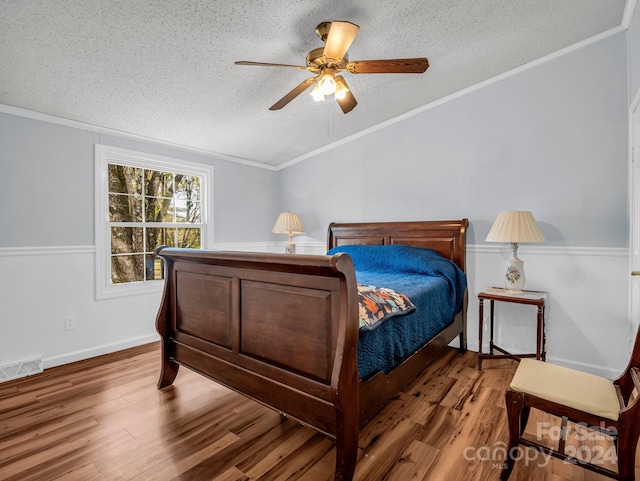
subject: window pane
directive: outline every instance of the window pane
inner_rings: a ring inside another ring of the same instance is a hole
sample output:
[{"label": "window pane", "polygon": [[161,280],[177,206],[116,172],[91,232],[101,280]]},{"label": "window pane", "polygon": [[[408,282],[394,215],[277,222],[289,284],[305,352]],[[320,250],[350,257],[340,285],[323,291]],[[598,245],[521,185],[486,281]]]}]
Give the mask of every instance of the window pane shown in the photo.
[{"label": "window pane", "polygon": [[200,223],[200,202],[195,203],[189,200],[183,200],[175,199],[175,206],[176,222],[196,223]]},{"label": "window pane", "polygon": [[109,220],[112,222],[142,222],[142,202],[140,196],[117,194],[109,194]]},{"label": "window pane", "polygon": [[144,252],[143,241],[143,227],[111,227],[111,252],[112,254]]},{"label": "window pane", "polygon": [[146,280],[153,280],[164,279],[164,266],[162,260],[158,257],[153,254],[147,254],[145,257]]},{"label": "window pane", "polygon": [[172,173],[155,171],[156,170],[145,170],[145,195],[157,197],[173,197],[174,193],[174,176]]},{"label": "window pane", "polygon": [[171,247],[175,246],[174,237],[175,233],[175,229],[171,228],[146,228],[146,248],[147,252],[153,252],[158,247],[165,245]]},{"label": "window pane", "polygon": [[111,256],[111,284],[117,284],[131,282],[144,281],[144,254],[139,254],[137,255],[129,255]]},{"label": "window pane", "polygon": [[176,184],[177,182],[176,198],[194,201],[195,202],[200,200],[200,178],[198,177],[176,174]]},{"label": "window pane", "polygon": [[143,169],[132,167],[112,164],[108,164],[108,180],[109,192],[114,193],[142,195],[142,175]]},{"label": "window pane", "polygon": [[171,198],[151,197],[145,197],[145,220],[148,222],[174,222],[174,216]]},{"label": "window pane", "polygon": [[178,240],[177,241],[177,247],[184,248],[192,248],[201,249],[201,228],[178,228],[177,231]]}]

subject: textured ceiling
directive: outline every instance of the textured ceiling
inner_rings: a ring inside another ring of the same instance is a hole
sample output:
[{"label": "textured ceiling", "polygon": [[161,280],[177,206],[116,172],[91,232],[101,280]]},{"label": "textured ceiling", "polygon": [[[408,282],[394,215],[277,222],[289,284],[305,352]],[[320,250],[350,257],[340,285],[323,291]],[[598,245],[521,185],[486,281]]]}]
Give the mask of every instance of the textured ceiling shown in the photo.
[{"label": "textured ceiling", "polygon": [[[449,94],[621,25],[626,0],[353,0],[288,0],[0,0],[0,103],[209,152],[272,165],[281,164],[427,104]],[[333,100],[317,104],[305,92],[279,112],[267,109],[310,74],[304,70],[233,65],[237,59],[303,65],[307,52],[324,45],[314,32],[318,22],[335,19],[348,20],[359,25],[361,30],[348,51],[350,61],[427,56],[431,67],[423,74],[345,75],[359,105],[346,116]]]}]

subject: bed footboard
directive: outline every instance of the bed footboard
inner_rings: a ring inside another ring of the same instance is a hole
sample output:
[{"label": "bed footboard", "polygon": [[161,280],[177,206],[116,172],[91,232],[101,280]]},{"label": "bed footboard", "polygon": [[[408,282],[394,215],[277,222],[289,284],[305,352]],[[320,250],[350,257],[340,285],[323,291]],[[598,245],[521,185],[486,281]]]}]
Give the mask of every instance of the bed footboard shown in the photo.
[{"label": "bed footboard", "polygon": [[352,262],[348,256],[305,256],[207,251],[160,247],[156,253],[165,260],[165,287],[156,323],[162,341],[162,367],[158,387],[163,388],[173,383],[181,364],[228,387],[316,429],[337,441],[336,480],[350,480],[355,468],[359,424],[358,401],[359,394],[357,360],[358,321],[357,288]]}]

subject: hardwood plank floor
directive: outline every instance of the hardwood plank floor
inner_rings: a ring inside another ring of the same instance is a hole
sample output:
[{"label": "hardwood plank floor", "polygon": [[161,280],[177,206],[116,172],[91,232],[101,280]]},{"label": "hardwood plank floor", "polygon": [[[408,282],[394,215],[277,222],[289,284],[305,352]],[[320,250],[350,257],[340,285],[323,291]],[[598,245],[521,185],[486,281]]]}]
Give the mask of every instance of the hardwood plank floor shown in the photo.
[{"label": "hardwood plank floor", "polygon": [[[274,412],[182,367],[174,386],[161,391],[155,387],[159,371],[159,344],[155,343],[100,357],[51,369],[31,377],[0,384],[0,481],[110,481],[114,480],[279,481],[289,480],[332,481],[336,449],[329,439]],[[500,449],[507,440],[504,394],[517,365],[508,359],[485,363],[483,371],[477,371],[477,353],[458,354],[453,348],[427,368],[411,387],[393,399],[360,433],[355,481],[461,480],[482,481],[499,479]],[[517,462],[511,480],[597,481],[608,479],[555,459],[546,460],[539,456]],[[540,427],[553,438],[555,419],[533,411],[528,430],[533,436]],[[606,454],[609,440],[580,439],[579,432],[572,445],[583,453],[592,453],[597,445]]]}]

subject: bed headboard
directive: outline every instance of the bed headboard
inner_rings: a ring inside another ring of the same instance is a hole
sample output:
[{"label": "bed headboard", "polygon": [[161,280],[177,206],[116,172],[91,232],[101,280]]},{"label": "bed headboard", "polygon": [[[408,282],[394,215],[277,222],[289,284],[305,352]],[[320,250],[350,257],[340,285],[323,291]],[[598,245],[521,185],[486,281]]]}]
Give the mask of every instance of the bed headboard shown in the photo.
[{"label": "bed headboard", "polygon": [[379,222],[349,223],[330,223],[328,230],[328,249],[344,245],[382,245],[399,244],[432,249],[456,263],[466,273],[466,229],[468,225],[468,218],[460,220],[440,221]]}]

